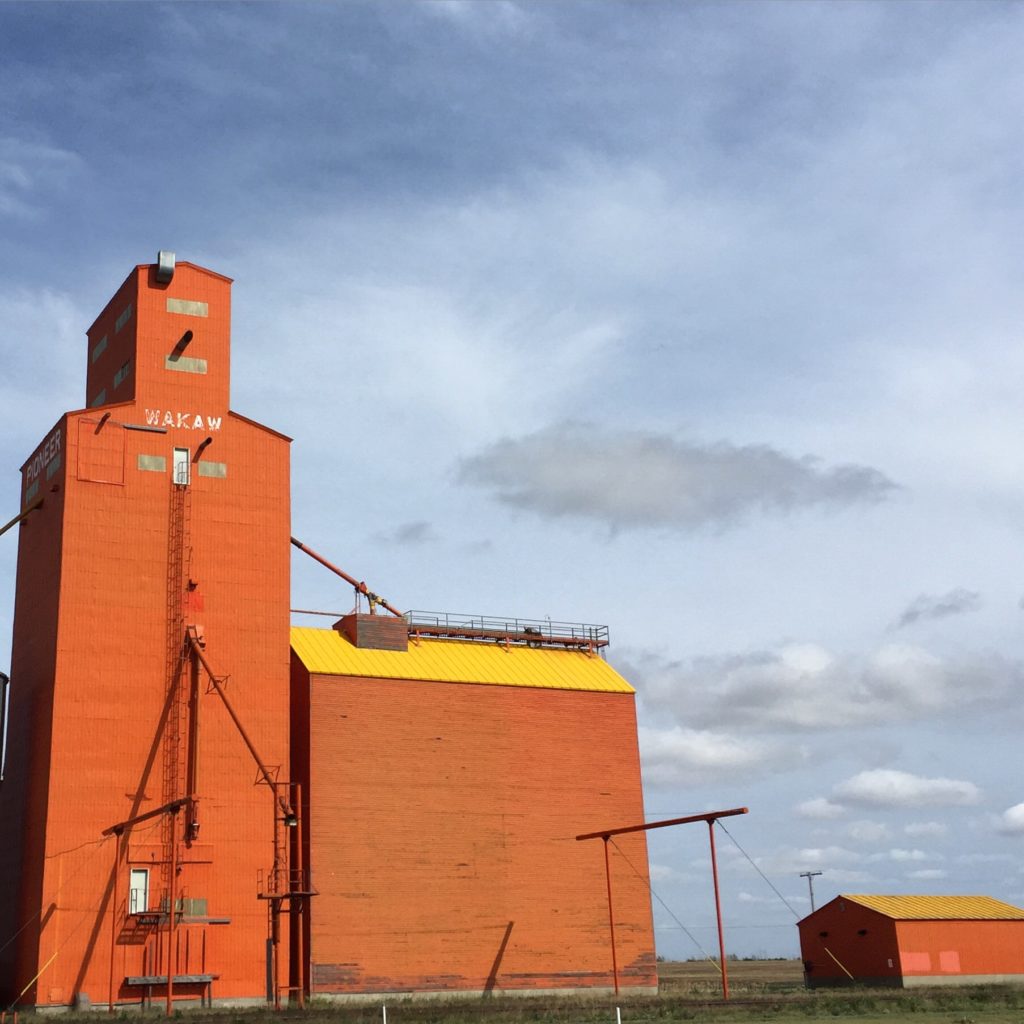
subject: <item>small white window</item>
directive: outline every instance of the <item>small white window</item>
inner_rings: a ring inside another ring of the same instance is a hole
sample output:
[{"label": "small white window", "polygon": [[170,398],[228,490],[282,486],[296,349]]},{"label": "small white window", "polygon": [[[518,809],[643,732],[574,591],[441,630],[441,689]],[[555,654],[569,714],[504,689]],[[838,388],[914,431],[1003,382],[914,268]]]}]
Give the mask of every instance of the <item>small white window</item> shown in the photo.
[{"label": "small white window", "polygon": [[138,914],[146,912],[149,908],[149,869],[131,869],[130,873],[129,896],[129,914]]},{"label": "small white window", "polygon": [[188,485],[190,482],[190,456],[189,449],[175,447],[173,457],[172,480],[175,485]]}]

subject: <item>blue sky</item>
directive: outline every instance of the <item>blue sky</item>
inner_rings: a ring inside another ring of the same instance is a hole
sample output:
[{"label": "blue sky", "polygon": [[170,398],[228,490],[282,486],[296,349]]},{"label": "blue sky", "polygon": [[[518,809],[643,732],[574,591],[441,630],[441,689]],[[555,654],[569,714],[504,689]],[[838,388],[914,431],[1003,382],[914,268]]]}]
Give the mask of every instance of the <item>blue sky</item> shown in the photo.
[{"label": "blue sky", "polygon": [[[1024,792],[1019,784],[1022,660],[1022,208],[1021,204],[1024,7],[1015,4],[438,2],[398,4],[0,4],[0,445],[7,467],[0,502],[15,514],[19,467],[61,412],[84,404],[85,330],[132,266],[166,248],[234,278],[233,407],[293,436],[293,532],[402,607],[609,623],[612,660],[638,688],[647,809],[652,819],[747,804],[752,812],[725,825],[800,916],[809,908],[801,871],[822,870],[815,891],[983,893],[1024,904]],[[725,835],[720,843],[728,947],[741,954],[796,954],[795,917]],[[653,833],[650,855],[658,894],[707,951],[715,946],[704,829]],[[352,601],[320,568],[298,560],[294,605],[346,610]],[[16,541],[0,539],[0,665],[8,661]],[[676,921],[656,909],[660,953],[700,955]]]}]

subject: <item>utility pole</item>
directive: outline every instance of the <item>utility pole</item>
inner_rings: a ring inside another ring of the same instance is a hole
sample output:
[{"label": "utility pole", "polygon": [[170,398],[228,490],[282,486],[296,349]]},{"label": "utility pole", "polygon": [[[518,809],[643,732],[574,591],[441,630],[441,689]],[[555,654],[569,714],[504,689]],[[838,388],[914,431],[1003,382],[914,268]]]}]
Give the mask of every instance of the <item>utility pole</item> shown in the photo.
[{"label": "utility pole", "polygon": [[800,877],[806,877],[808,882],[811,910],[812,914],[815,910],[813,886],[813,877],[821,875],[822,871],[809,871],[800,873]]}]

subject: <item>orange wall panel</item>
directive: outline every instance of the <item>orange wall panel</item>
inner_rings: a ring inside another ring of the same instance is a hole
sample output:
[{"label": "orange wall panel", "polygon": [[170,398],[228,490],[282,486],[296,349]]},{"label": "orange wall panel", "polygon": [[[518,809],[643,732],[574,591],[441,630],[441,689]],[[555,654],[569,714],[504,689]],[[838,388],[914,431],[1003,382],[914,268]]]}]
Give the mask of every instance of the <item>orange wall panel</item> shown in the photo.
[{"label": "orange wall panel", "polygon": [[904,975],[984,976],[995,975],[1024,975],[1024,920],[1000,920],[982,921],[956,920],[952,921],[903,921],[896,923],[901,956],[905,960]]},{"label": "orange wall panel", "polygon": [[[467,990],[546,990],[612,986],[612,977],[602,843],[574,841],[579,833],[643,820],[633,695],[306,675],[299,669],[292,676],[310,692],[309,803],[309,855],[315,888],[310,939],[314,991],[325,993]],[[645,836],[619,836],[612,850],[619,966],[623,987],[656,985]]]}]

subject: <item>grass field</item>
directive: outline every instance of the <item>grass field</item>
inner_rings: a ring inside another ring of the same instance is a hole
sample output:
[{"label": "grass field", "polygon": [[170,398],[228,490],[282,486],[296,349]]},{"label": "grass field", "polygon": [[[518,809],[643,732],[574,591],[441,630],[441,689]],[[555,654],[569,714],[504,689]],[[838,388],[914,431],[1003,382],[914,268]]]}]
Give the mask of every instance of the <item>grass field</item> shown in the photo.
[{"label": "grass field", "polygon": [[[804,992],[801,961],[795,960],[759,960],[727,962],[731,994],[737,997],[771,993]],[[659,963],[659,987],[662,996],[688,995],[693,996],[705,995],[716,996],[721,992],[721,977],[717,964],[706,960]]]},{"label": "grass field", "polygon": [[[847,1018],[862,1024],[1024,1024],[1024,987],[992,986],[952,988],[804,990],[800,961],[737,961],[728,963],[731,1000],[723,1001],[718,966],[709,962],[659,963],[660,995],[653,996],[596,997],[505,997],[442,999],[388,999],[386,1024],[618,1024],[617,1009],[623,1024],[667,1024],[677,1021],[699,1024],[803,1024]],[[268,1024],[285,1019],[296,1024],[385,1024],[380,1002],[339,1005],[316,1001],[304,1012],[289,1010],[277,1015],[263,1010],[201,1009],[175,1013],[192,1024]],[[63,1021],[97,1021],[103,1018],[96,1013],[61,1016]],[[135,1020],[138,1012],[118,1014],[122,1020]]]},{"label": "grass field", "polygon": [[665,1008],[663,1013],[651,1013],[652,1006],[634,1005],[637,1015],[629,1020],[680,1020],[733,1022],[772,1021],[782,1024],[852,1018],[865,1024],[1024,1024],[1024,987],[992,986],[917,988],[911,990],[855,987],[809,991],[804,988],[801,961],[795,960],[731,962],[728,967],[731,1000],[726,1004],[721,998],[721,980],[717,965],[706,961],[659,964],[660,993],[656,1002]]},{"label": "grass field", "polygon": [[[499,997],[484,1000],[398,1001],[387,1005],[387,1024],[533,1024],[540,1021],[556,1024],[617,1024],[617,1008],[623,1024],[668,1024],[675,1021],[715,1024],[752,1024],[758,1022],[793,1024],[851,1018],[862,1024],[1024,1024],[1024,987],[996,986],[954,988],[805,990],[800,960],[738,961],[728,963],[730,1001],[721,999],[721,977],[716,964],[706,961],[659,964],[659,995],[653,996],[541,998]],[[321,1024],[382,1024],[381,1007],[314,1007],[308,1012]]]}]

